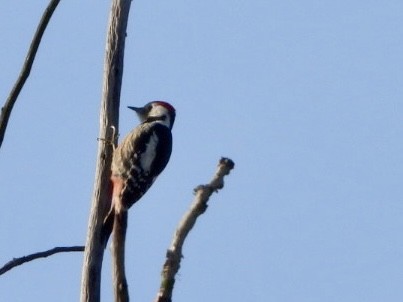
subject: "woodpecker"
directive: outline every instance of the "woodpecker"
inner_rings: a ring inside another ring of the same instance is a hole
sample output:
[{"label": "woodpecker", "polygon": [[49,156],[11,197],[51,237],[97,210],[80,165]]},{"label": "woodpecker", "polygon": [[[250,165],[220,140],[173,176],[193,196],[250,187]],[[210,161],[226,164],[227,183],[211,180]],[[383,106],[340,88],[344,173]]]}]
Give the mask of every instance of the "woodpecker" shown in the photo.
[{"label": "woodpecker", "polygon": [[126,211],[145,194],[154,182],[159,174],[163,171],[169,161],[172,149],[172,136],[171,132],[175,119],[176,114],[173,106],[166,102],[160,101],[153,101],[140,108],[128,106],[128,108],[134,110],[137,114],[141,123],[128,134],[114,150],[111,168],[112,198],[111,209],[104,221],[102,233],[102,239],[105,246],[112,231],[115,213]]}]

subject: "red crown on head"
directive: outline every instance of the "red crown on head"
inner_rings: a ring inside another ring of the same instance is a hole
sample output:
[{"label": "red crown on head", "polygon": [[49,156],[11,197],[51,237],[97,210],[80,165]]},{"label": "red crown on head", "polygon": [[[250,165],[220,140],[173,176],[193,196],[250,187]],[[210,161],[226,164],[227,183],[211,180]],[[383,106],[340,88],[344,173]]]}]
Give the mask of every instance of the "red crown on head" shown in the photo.
[{"label": "red crown on head", "polygon": [[164,107],[168,109],[169,111],[174,112],[175,112],[175,108],[170,104],[164,101],[156,101],[152,102],[155,103]]}]

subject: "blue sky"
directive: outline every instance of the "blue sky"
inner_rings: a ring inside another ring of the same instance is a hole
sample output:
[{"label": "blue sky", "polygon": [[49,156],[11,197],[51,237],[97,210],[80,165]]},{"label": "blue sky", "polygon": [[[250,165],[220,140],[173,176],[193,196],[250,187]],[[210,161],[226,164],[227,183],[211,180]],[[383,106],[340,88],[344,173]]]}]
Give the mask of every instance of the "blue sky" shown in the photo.
[{"label": "blue sky", "polygon": [[[399,1],[206,1],[133,1],[129,22],[121,103],[120,131],[122,136],[139,122],[126,105],[143,105],[151,100],[162,99],[171,102],[177,109],[173,155],[167,168],[144,198],[130,210],[127,252],[129,290],[133,300],[152,301],[157,291],[165,252],[177,223],[192,199],[192,188],[210,179],[220,156],[231,157],[237,164],[223,191],[213,196],[207,213],[201,218],[185,244],[183,261],[174,292],[174,301],[244,301],[309,302],[403,301],[403,261],[403,126],[403,3]],[[0,213],[1,265],[12,258],[58,246],[83,244],[85,240],[95,166],[104,51],[109,1],[61,1],[46,32],[31,74],[14,109],[0,154]],[[83,254],[59,254],[16,268],[0,278],[0,301],[56,301],[78,301]],[[4,102],[18,74],[33,34],[47,1],[19,1],[2,0],[0,4],[0,99]],[[102,301],[111,301],[110,255],[107,251],[104,262]]]}]

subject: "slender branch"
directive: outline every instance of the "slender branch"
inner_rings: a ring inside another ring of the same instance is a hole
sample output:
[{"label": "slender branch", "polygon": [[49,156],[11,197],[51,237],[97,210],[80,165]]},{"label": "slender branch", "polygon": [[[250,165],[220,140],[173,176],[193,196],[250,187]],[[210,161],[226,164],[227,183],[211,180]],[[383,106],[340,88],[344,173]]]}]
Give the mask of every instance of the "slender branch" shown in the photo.
[{"label": "slender branch", "polygon": [[112,144],[106,142],[115,140],[111,126],[114,126],[117,134],[118,132],[118,125],[120,98],[123,70],[124,51],[127,25],[131,2],[131,0],[112,0],[112,5],[109,18],[109,25],[106,42],[106,49],[104,65],[104,71],[103,92],[101,104],[99,138],[98,151],[93,196],[88,229],[82,274],[81,291],[81,302],[100,302],[100,296],[101,273],[104,250],[104,244],[102,240],[101,232],[103,221],[110,208],[111,199],[110,184],[110,167],[112,156]]},{"label": "slender branch", "polygon": [[208,201],[213,192],[216,192],[224,187],[224,176],[229,174],[234,167],[234,163],[231,159],[225,158],[220,159],[217,170],[213,178],[209,184],[199,186],[195,188],[195,197],[189,209],[182,218],[176,230],[172,241],[166,255],[166,260],[163,266],[161,277],[161,284],[155,302],[172,302],[172,294],[175,281],[175,277],[180,267],[180,263],[182,256],[182,250],[185,239],[195,224],[198,217],[206,211]]},{"label": "slender branch", "polygon": [[49,256],[53,255],[57,253],[68,252],[80,252],[84,251],[84,246],[73,246],[69,247],[57,247],[41,252],[34,253],[29,255],[17,258],[14,258],[10,261],[0,268],[0,276],[13,268],[23,264],[30,261],[40,258],[45,258]]},{"label": "slender branch", "polygon": [[37,29],[33,38],[29,49],[23,66],[19,76],[10,93],[4,105],[1,110],[0,117],[0,147],[1,147],[4,137],[10,115],[14,105],[30,73],[36,54],[42,38],[44,32],[60,0],[52,0],[49,4],[45,10],[39,23]]},{"label": "slender branch", "polygon": [[112,256],[113,260],[113,278],[114,288],[115,302],[129,302],[128,286],[125,274],[125,242],[127,226],[128,214],[127,210],[123,210],[118,213],[115,213],[114,223],[113,230]]}]

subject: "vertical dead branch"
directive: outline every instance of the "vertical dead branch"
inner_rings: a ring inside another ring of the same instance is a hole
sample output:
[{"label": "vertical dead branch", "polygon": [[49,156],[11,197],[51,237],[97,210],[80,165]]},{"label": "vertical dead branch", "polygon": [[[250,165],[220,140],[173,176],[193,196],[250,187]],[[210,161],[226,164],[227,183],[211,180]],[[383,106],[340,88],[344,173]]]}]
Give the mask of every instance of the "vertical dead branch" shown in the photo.
[{"label": "vertical dead branch", "polygon": [[8,123],[9,118],[14,105],[30,73],[35,57],[41,41],[42,37],[52,15],[60,1],[61,0],[52,0],[49,4],[45,10],[39,23],[37,29],[33,38],[29,49],[23,66],[19,76],[10,93],[4,105],[1,110],[0,117],[0,147],[1,147],[5,134]]},{"label": "vertical dead branch", "polygon": [[216,172],[213,178],[209,184],[198,186],[195,190],[196,195],[189,209],[182,218],[176,230],[172,241],[167,253],[166,258],[161,275],[161,284],[155,302],[172,302],[172,294],[175,281],[175,277],[180,267],[180,263],[182,256],[182,250],[185,239],[195,224],[198,217],[204,213],[207,208],[207,203],[213,192],[216,192],[224,186],[224,176],[229,174],[234,167],[234,163],[231,159],[225,158],[221,158]]},{"label": "vertical dead branch", "polygon": [[100,302],[100,289],[101,273],[104,248],[101,238],[101,231],[103,220],[107,213],[110,207],[110,166],[112,154],[112,144],[106,142],[114,140],[110,127],[114,126],[118,134],[118,124],[120,97],[123,69],[124,52],[126,32],[131,0],[112,0],[112,5],[109,18],[109,24],[107,36],[104,69],[103,94],[101,104],[99,137],[103,139],[99,141],[98,150],[96,171],[92,203],[88,229],[82,274],[81,293],[81,302]]},{"label": "vertical dead branch", "polygon": [[124,210],[117,213],[115,213],[112,241],[113,267],[113,278],[114,288],[115,302],[129,302],[128,286],[125,274],[125,243],[127,226],[128,214],[128,210]]}]

